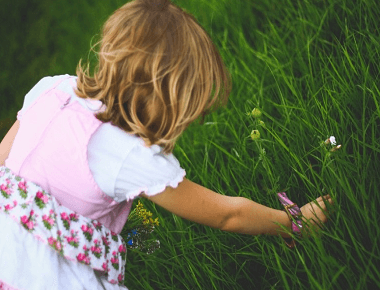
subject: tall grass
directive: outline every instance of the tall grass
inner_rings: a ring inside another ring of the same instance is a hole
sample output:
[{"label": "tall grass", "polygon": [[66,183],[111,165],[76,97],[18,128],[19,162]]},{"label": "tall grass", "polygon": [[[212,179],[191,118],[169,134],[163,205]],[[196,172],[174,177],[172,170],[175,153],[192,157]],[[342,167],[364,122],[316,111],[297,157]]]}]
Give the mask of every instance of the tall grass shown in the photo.
[{"label": "tall grass", "polygon": [[[380,168],[378,160],[380,148],[379,32],[380,9],[376,1],[345,1],[341,0],[321,1],[276,1],[178,0],[174,2],[194,15],[210,34],[218,47],[233,77],[233,89],[228,106],[208,116],[203,127],[193,123],[178,141],[174,153],[187,173],[187,178],[222,194],[233,196],[243,196],[273,208],[282,209],[275,193],[285,190],[291,199],[301,206],[322,195],[330,193],[336,204],[330,220],[321,231],[321,236],[310,239],[297,240],[297,247],[291,251],[277,236],[251,236],[224,232],[186,221],[143,199],[144,205],[160,218],[161,225],[155,230],[155,237],[161,241],[161,248],[150,256],[129,249],[126,273],[126,286],[135,289],[380,289],[380,279],[379,176]],[[115,0],[100,4],[88,5],[83,1],[35,4],[42,12],[29,21],[34,29],[27,29],[30,40],[26,49],[13,43],[8,53],[0,53],[1,61],[11,55],[1,79],[0,92],[2,108],[11,101],[6,110],[1,110],[1,119],[14,117],[22,104],[23,96],[42,76],[68,73],[73,75],[77,59],[86,56],[90,40],[110,13],[124,3]],[[342,148],[332,153],[321,143],[333,134]],[[263,126],[248,113],[258,107],[262,112]],[[33,62],[38,45],[44,52],[40,61]],[[260,139],[252,140],[249,135],[254,128],[260,131]],[[32,51],[13,67],[15,56]],[[61,34],[53,33],[52,29],[66,32]],[[43,41],[36,37],[40,34],[44,35]],[[52,21],[56,16],[62,23]]]}]

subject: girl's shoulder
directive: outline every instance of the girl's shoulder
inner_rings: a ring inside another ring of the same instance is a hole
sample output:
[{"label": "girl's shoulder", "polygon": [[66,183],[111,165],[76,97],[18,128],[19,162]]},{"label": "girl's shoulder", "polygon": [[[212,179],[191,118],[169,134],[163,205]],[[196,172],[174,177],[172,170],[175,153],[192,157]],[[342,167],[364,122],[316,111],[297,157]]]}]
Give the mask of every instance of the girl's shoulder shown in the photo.
[{"label": "girl's shoulder", "polygon": [[118,182],[116,182],[116,195],[121,194],[120,198],[134,199],[143,192],[148,195],[154,195],[162,191],[168,186],[176,187],[186,174],[186,171],[181,167],[179,162],[173,154],[162,154],[162,148],[156,145],[146,147],[142,139],[136,142],[123,162],[117,178]]},{"label": "girl's shoulder", "polygon": [[66,74],[67,75],[46,76],[39,80],[25,96],[24,99],[23,106],[21,110],[21,111],[24,110],[30,106],[34,101],[39,96],[45,91],[53,86],[56,82],[65,77],[70,76]]},{"label": "girl's shoulder", "polygon": [[30,91],[31,92],[33,92],[37,90],[45,90],[53,86],[57,81],[66,77],[71,76],[67,74],[64,75],[46,76],[40,79],[37,83]]},{"label": "girl's shoulder", "polygon": [[[147,146],[141,138],[133,135],[128,134],[129,138],[133,138],[135,141],[124,163],[134,164],[135,168],[140,167],[142,170],[149,171],[156,173],[155,175],[167,175],[172,176],[176,173],[181,169],[180,164],[178,160],[173,153],[167,154],[163,154],[163,148],[157,145]],[[149,173],[146,175],[150,175]]]}]

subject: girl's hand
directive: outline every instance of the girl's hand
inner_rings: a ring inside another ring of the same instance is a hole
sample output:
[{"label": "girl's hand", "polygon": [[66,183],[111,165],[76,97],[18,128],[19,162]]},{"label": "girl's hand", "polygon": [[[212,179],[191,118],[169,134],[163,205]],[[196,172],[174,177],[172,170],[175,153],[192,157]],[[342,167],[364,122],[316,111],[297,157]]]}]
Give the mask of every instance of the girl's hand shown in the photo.
[{"label": "girl's hand", "polygon": [[[312,233],[317,233],[320,228],[328,221],[329,214],[323,199],[332,205],[335,203],[331,199],[330,195],[325,195],[322,200],[322,196],[316,199],[316,203],[317,202],[321,208],[318,207],[313,201],[305,205],[300,208],[303,218],[302,217],[303,224],[302,222],[303,227],[301,232],[303,237],[309,238]],[[322,209],[327,212],[327,216],[323,213]]]}]

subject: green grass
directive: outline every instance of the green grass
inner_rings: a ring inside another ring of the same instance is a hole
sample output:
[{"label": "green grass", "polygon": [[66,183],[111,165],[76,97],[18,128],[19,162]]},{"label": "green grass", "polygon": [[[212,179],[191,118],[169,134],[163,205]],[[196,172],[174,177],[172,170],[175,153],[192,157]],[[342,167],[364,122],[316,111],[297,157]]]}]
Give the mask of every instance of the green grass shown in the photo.
[{"label": "green grass", "polygon": [[[211,35],[233,77],[233,88],[228,106],[208,116],[203,127],[193,123],[179,140],[173,153],[187,172],[187,178],[222,194],[246,197],[272,208],[283,209],[275,193],[285,190],[290,198],[300,206],[327,192],[331,194],[337,206],[331,219],[323,229],[321,238],[299,241],[295,250],[288,249],[280,238],[275,236],[252,236],[223,232],[184,220],[145,200],[144,205],[160,218],[161,226],[156,229],[155,236],[161,243],[161,248],[150,256],[129,249],[126,273],[126,287],[134,289],[380,289],[379,175],[380,112],[379,65],[380,41],[378,23],[380,8],[377,1],[352,0],[278,1],[176,0],[177,4],[193,14]],[[3,0],[0,14],[4,20],[0,30],[3,44],[0,49],[2,68],[0,75],[0,113],[5,125],[1,128],[0,137],[4,136],[22,105],[24,96],[42,76],[60,74],[74,74],[79,57],[87,57],[91,39],[112,11],[124,3],[120,1],[99,1],[91,5],[84,1],[16,1],[11,4]],[[328,152],[319,144],[333,134],[342,148],[336,152]],[[247,115],[254,108],[260,108],[265,127],[258,125],[257,120]],[[261,138],[255,141],[250,139],[252,129],[259,129]]]}]

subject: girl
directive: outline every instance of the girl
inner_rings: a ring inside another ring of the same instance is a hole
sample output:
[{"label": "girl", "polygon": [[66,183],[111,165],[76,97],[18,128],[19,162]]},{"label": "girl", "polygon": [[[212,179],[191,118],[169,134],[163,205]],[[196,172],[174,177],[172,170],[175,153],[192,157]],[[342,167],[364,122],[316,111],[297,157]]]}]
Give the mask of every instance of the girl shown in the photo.
[{"label": "girl", "polygon": [[283,228],[299,231],[293,219],[301,226],[301,213],[304,221],[302,233],[307,235],[306,230],[313,230],[327,221],[325,200],[332,204],[330,196],[320,197],[300,209],[282,194],[281,201],[290,207],[286,212],[266,207],[245,198],[221,195],[186,179],[185,172],[172,152],[177,139],[192,122],[202,115],[202,119],[215,108],[226,104],[231,88],[230,77],[215,46],[209,36],[193,17],[167,0],[135,0],[124,5],[111,16],[104,25],[99,55],[99,63],[93,76],[89,76],[89,66],[84,70],[80,61],[77,70],[77,77],[67,75],[42,78],[25,97],[23,107],[18,113],[16,122],[2,141],[0,149],[0,219],[2,233],[0,240],[0,289],[128,289],[124,286],[125,256],[126,248],[120,233],[127,219],[134,198],[143,197],[188,220],[226,231],[254,235],[267,234],[291,237]]}]

